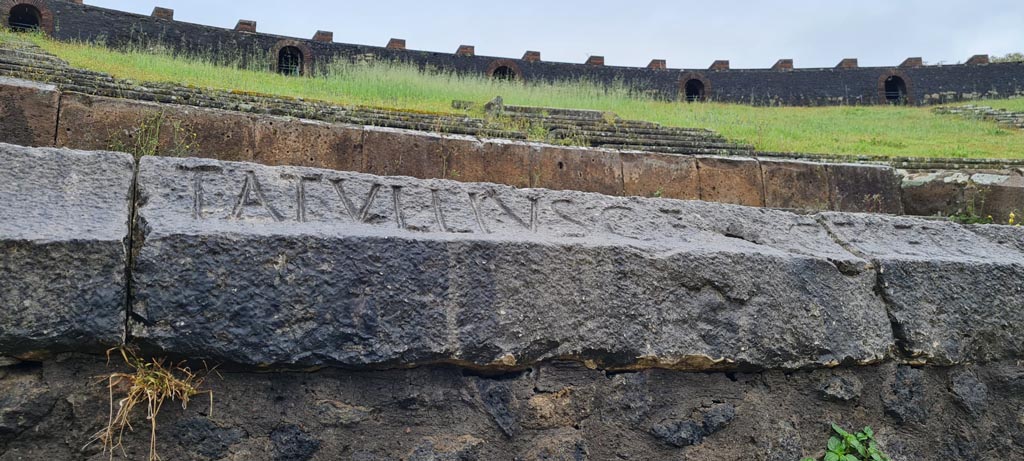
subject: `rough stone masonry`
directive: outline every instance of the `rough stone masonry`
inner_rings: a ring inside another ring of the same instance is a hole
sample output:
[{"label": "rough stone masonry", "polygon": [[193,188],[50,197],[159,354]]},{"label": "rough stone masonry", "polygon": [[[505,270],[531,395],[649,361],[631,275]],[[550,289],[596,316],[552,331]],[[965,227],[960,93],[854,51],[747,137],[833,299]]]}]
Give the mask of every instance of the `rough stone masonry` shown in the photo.
[{"label": "rough stone masonry", "polygon": [[[105,459],[87,440],[106,420],[108,394],[96,377],[113,370],[99,353],[126,340],[148,353],[221,363],[225,372],[208,382],[216,395],[215,412],[193,408],[163,412],[160,446],[165,459],[403,459],[753,459],[789,460],[824,448],[829,421],[852,427],[872,424],[894,459],[1012,459],[1024,449],[1024,397],[1022,281],[1024,230],[1005,226],[970,226],[891,216],[835,213],[809,215],[712,203],[636,198],[205,160],[144,157],[136,168],[125,154],[0,147],[0,459]],[[139,459],[148,445],[142,432],[129,435],[127,459]]]},{"label": "rough stone masonry", "polygon": [[0,149],[0,355],[70,351],[99,352],[122,343],[125,329],[127,242],[134,163],[129,155],[109,152],[81,152],[52,149],[33,149],[2,145]]}]

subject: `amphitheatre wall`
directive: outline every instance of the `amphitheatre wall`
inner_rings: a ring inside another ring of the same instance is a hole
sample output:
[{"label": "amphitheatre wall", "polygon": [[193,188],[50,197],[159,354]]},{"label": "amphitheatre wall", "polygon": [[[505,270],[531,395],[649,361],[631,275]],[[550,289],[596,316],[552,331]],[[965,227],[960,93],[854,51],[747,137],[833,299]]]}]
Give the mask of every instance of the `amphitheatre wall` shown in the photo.
[{"label": "amphitheatre wall", "polygon": [[646,68],[607,66],[603,58],[593,57],[586,63],[576,64],[543,61],[539,52],[528,52],[520,59],[476,55],[473,46],[461,46],[453,53],[407,50],[405,40],[394,40],[385,47],[336,43],[332,32],[319,31],[310,39],[279,36],[257,32],[256,21],[242,20],[232,29],[174,21],[172,10],[157,7],[151,16],[140,15],[86,5],[79,1],[53,0],[6,0],[0,4],[0,20],[8,21],[12,7],[26,4],[38,9],[45,23],[39,25],[58,39],[99,41],[115,48],[157,42],[182,52],[219,56],[229,60],[255,60],[265,63],[267,69],[308,74],[332,60],[363,61],[404,61],[423,67],[438,68],[467,74],[515,78],[530,81],[552,81],[583,78],[606,83],[621,81],[668,100],[702,99],[758,105],[850,105],[891,103],[893,99],[912,104],[932,104],[984,98],[1002,98],[1024,94],[1024,63],[990,63],[986,55],[974,56],[962,65],[923,65],[921,58],[909,58],[899,65],[890,67],[859,67],[856,59],[843,59],[835,68],[794,68],[792,60],[783,59],[770,69],[731,69],[726,61],[716,61],[709,69],[669,69],[658,59]]}]

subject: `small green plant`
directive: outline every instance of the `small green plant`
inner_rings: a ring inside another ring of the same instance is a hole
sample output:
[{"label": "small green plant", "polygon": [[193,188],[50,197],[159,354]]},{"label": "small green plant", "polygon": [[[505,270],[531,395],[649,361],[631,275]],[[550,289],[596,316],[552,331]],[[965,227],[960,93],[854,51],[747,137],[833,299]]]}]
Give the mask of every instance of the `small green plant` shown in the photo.
[{"label": "small green plant", "polygon": [[[150,427],[150,445],[148,461],[160,461],[156,450],[157,416],[166,401],[179,401],[185,409],[191,398],[200,394],[210,394],[210,415],[213,409],[213,392],[200,390],[205,379],[181,363],[165,365],[162,359],[145,360],[139,357],[135,351],[128,347],[113,348],[107,352],[108,360],[115,351],[119,353],[127,366],[133,370],[129,373],[113,373],[103,378],[107,383],[109,395],[110,410],[108,424],[95,435],[89,443],[99,441],[113,460],[115,450],[123,449],[123,435],[126,430],[132,431],[131,419],[133,411],[138,404],[146,404],[146,418]],[[124,393],[123,398],[115,399],[115,394]]]},{"label": "small green plant", "polygon": [[965,212],[949,216],[950,221],[960,224],[993,224],[994,220],[992,216],[980,216],[970,213]]},{"label": "small green plant", "polygon": [[[821,461],[892,461],[889,457],[878,448],[873,431],[870,427],[866,427],[860,432],[852,434],[833,423],[831,427],[836,434],[827,441],[827,450]],[[800,461],[819,461],[815,458],[806,457]]]},{"label": "small green plant", "polygon": [[181,121],[170,119],[163,111],[145,116],[138,126],[110,136],[110,150],[131,153],[137,160],[143,156],[158,155],[180,157],[187,156],[198,149],[197,134],[185,128]]},{"label": "small green plant", "polygon": [[980,215],[978,211],[983,209],[988,191],[988,188],[980,187],[975,183],[969,180],[965,193],[967,197],[966,202],[966,209],[956,214],[949,217],[950,221],[962,224],[993,224],[995,221],[991,215],[984,216]]}]

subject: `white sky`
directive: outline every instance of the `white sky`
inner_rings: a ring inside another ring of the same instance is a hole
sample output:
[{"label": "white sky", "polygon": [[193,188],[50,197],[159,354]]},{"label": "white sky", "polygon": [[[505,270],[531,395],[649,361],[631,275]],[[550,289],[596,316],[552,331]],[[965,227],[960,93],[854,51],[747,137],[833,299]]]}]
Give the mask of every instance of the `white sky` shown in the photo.
[{"label": "white sky", "polygon": [[965,62],[972,54],[1000,55],[1024,50],[1024,0],[793,0],[782,2],[743,0],[682,1],[678,2],[642,0],[629,1],[479,0],[431,1],[422,0],[348,1],[311,0],[283,2],[279,0],[84,0],[87,4],[149,15],[155,5],[174,9],[178,20],[230,28],[240,19],[257,20],[259,31],[310,39],[318,29],[335,31],[335,41],[384,46],[391,37],[407,39],[409,49],[454,52],[460,44],[475,45],[477,54],[520,58],[525,50],[540,50],[544,61],[584,62],[589,55],[605,55],[607,65],[644,66],[653,58],[667,59],[671,68],[707,68],[714,59],[729,59],[733,68],[768,68],[779,58],[794,58],[796,67],[832,67],[845,57],[858,58],[861,66],[895,66],[907,57],[920,56],[929,64]]}]

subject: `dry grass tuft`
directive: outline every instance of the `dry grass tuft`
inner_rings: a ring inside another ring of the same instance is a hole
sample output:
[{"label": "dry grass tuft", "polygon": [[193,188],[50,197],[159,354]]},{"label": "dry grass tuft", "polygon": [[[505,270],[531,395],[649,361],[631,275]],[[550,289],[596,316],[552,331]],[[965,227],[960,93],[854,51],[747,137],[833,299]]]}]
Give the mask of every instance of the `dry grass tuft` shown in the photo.
[{"label": "dry grass tuft", "polygon": [[[122,442],[125,431],[132,431],[132,412],[140,403],[146,406],[146,415],[150,428],[150,440],[149,461],[157,461],[161,459],[156,450],[157,416],[166,402],[180,401],[184,410],[192,398],[201,394],[210,394],[210,415],[213,408],[213,393],[208,390],[201,390],[205,377],[211,370],[207,368],[201,373],[194,372],[182,362],[175,364],[165,364],[165,359],[152,359],[147,361],[139,357],[136,351],[126,346],[107,350],[108,360],[115,351],[119,353],[127,366],[135,371],[128,373],[114,373],[102,379],[107,382],[110,399],[110,410],[108,424],[90,439],[90,444],[99,441],[112,460],[116,449],[125,454]],[[124,396],[115,400],[115,394]]]}]

